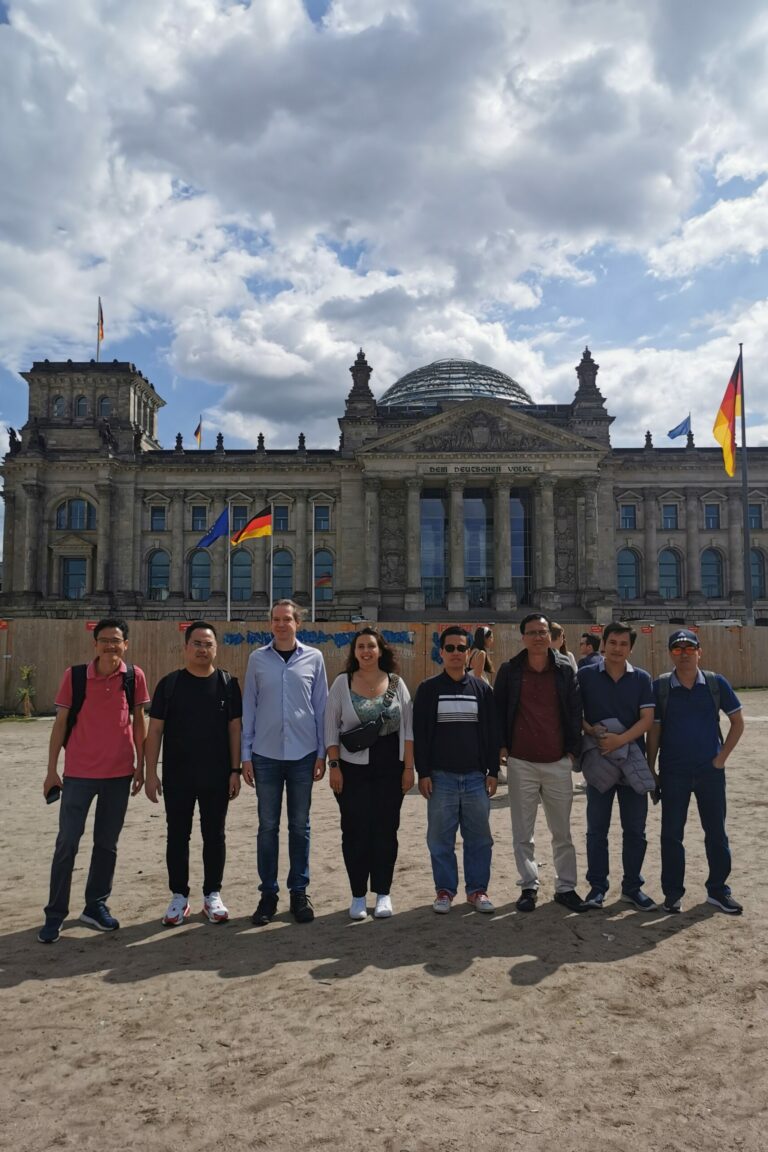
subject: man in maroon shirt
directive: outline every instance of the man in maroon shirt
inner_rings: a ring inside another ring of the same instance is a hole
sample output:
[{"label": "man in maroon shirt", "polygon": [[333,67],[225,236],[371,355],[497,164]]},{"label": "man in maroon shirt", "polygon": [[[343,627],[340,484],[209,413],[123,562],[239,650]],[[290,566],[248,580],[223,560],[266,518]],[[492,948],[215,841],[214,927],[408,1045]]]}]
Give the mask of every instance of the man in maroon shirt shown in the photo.
[{"label": "man in maroon shirt", "polygon": [[551,834],[555,869],[555,901],[576,912],[588,910],[576,892],[576,855],[569,828],[573,793],[571,770],[581,747],[582,713],[578,680],[567,658],[550,648],[550,622],[542,614],[532,613],[520,622],[523,651],[500,667],[493,690],[502,742],[501,759],[506,760],[514,849],[522,892],[517,902],[518,911],[535,911],[539,882],[534,846],[534,831],[538,807],[541,802]]}]

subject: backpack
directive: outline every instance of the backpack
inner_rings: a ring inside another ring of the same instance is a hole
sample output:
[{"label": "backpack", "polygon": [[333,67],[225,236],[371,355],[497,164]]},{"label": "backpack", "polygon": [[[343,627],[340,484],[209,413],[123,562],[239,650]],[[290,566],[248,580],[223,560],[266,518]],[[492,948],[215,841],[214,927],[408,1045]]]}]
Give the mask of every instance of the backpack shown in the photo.
[{"label": "backpack", "polygon": [[[670,690],[671,672],[660,674],[657,683],[657,698],[662,724],[666,713]],[[719,721],[720,705],[720,685],[716,675],[713,671],[701,670],[715,706],[716,714]],[[718,733],[721,744],[723,741],[722,732],[718,721]]]},{"label": "backpack", "polygon": [[[87,664],[80,664],[71,667],[72,699],[71,705],[68,711],[63,743],[64,748],[67,744],[85,700],[87,684]],[[126,670],[123,674],[123,687],[130,714],[133,715],[135,695],[135,670],[133,664],[126,664]]]}]

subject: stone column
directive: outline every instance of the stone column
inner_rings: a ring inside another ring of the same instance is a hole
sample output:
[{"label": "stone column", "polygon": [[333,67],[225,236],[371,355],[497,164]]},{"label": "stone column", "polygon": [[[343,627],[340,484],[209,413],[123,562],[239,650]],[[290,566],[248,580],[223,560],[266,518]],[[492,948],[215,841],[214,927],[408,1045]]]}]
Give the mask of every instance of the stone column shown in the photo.
[{"label": "stone column", "polygon": [[421,499],[422,481],[420,477],[411,477],[406,481],[407,491],[406,532],[406,563],[407,567],[406,580],[407,585],[404,600],[404,610],[419,612],[424,610],[425,604],[421,581]]},{"label": "stone column", "polygon": [[534,576],[535,590],[534,597],[538,607],[548,611],[554,611],[560,607],[560,599],[555,588],[555,538],[554,495],[555,479],[550,476],[541,476],[536,482],[534,490]]},{"label": "stone column", "polygon": [[516,598],[513,592],[511,582],[511,537],[510,514],[510,481],[506,479],[496,478],[493,485],[494,491],[494,588],[493,605],[496,610],[506,612],[514,610],[516,606]]},{"label": "stone column", "polygon": [[449,479],[449,559],[450,567],[447,605],[448,611],[461,612],[468,610],[468,596],[465,583],[464,546],[464,480],[458,479]]},{"label": "stone column", "polygon": [[701,589],[700,539],[699,524],[699,508],[698,491],[687,488],[685,493],[686,509],[686,581],[687,599],[690,604],[703,602]]},{"label": "stone column", "polygon": [[184,493],[180,489],[172,493],[172,500],[170,508],[171,524],[171,545],[170,584],[169,597],[176,599],[183,599],[185,591],[184,566]]},{"label": "stone column", "polygon": [[6,487],[0,494],[5,506],[4,533],[4,554],[6,558],[3,575],[3,591],[7,597],[15,588],[13,559],[16,553],[15,544],[16,518],[16,492],[9,487],[6,479]]},{"label": "stone column", "polygon": [[148,583],[146,567],[143,562],[146,543],[148,537],[145,528],[147,521],[147,507],[144,502],[145,490],[136,487],[132,494],[132,524],[133,530],[132,539],[133,543],[132,556],[131,581],[128,585],[145,598],[148,594]]},{"label": "stone column", "polygon": [[380,516],[379,499],[381,480],[367,477],[364,481],[364,530],[363,543],[365,554],[365,584],[362,600],[362,615],[369,619],[377,620],[380,601]]},{"label": "stone column", "polygon": [[39,569],[39,542],[42,521],[40,511],[40,507],[44,489],[38,481],[24,481],[23,486],[26,502],[25,526],[23,554],[23,581],[21,587],[29,599],[34,599],[39,593],[40,576]]},{"label": "stone column", "polygon": [[95,567],[92,587],[95,594],[108,598],[113,589],[110,538],[112,522],[112,502],[113,486],[110,480],[103,480],[96,483],[96,490],[98,497],[97,524],[97,541]]},{"label": "stone column", "polygon": [[743,538],[743,513],[741,496],[740,492],[729,492],[727,504],[729,553],[728,571],[729,594],[732,603],[743,605],[745,597],[745,578],[751,579],[751,566],[749,573],[745,573]]},{"label": "stone column", "polygon": [[309,580],[308,576],[307,511],[307,490],[297,490],[292,494],[296,497],[294,509],[296,532],[295,575],[294,580],[294,597],[297,603],[305,605],[310,603],[311,582],[314,578],[314,557],[310,566]]},{"label": "stone column", "polygon": [[645,599],[646,603],[659,603],[661,599],[659,592],[659,576],[657,534],[659,508],[655,492],[651,489],[645,489],[643,496],[644,535],[644,567]]},{"label": "stone column", "polygon": [[597,490],[598,480],[591,478],[580,481],[584,498],[584,515],[583,530],[585,569],[585,587],[584,592],[588,598],[592,596],[599,590],[598,570],[599,554],[597,499]]}]

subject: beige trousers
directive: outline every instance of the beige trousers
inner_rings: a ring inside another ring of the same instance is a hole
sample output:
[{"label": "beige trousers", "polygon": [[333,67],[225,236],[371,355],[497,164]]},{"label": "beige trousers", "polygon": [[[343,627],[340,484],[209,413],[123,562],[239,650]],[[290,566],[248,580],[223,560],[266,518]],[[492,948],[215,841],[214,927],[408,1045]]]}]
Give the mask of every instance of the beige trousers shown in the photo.
[{"label": "beige trousers", "polygon": [[575,889],[577,880],[576,855],[570,832],[570,819],[573,796],[571,759],[567,756],[554,763],[536,763],[510,757],[507,765],[508,785],[514,852],[519,875],[518,883],[522,889],[537,889],[539,885],[538,868],[535,856],[534,832],[539,803],[543,805],[545,816],[550,832],[555,871],[555,892],[567,892]]}]

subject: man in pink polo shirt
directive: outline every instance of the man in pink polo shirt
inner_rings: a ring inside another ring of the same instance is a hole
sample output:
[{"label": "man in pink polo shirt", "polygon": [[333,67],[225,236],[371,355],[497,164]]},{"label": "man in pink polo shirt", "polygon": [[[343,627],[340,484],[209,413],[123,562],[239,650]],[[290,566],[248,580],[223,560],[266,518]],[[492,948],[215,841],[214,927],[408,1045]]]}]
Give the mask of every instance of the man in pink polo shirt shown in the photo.
[{"label": "man in pink polo shirt", "polygon": [[[95,658],[86,668],[85,695],[72,728],[67,721],[73,702],[73,668],[67,668],[55,699],[57,711],[49,746],[48,768],[43,787],[46,798],[52,788],[62,789],[59,828],[52,865],[49,902],[45,909],[45,923],[37,936],[41,943],[57,942],[62,924],[68,914],[72,872],[91,803],[96,798],[93,847],[81,921],[102,931],[114,931],[120,925],[107,906],[115,869],[118,839],[123,825],[129,797],[139,792],[143,784],[145,724],[144,706],[150,702],[144,673],[138,666],[133,669],[133,717],[129,707],[130,679],[124,658],[128,645],[128,625],[121,619],[101,619],[93,631]],[[57,772],[58,758],[66,742],[64,780]]]}]

